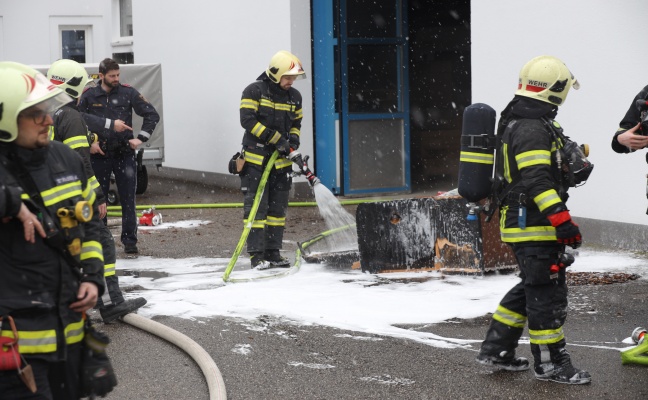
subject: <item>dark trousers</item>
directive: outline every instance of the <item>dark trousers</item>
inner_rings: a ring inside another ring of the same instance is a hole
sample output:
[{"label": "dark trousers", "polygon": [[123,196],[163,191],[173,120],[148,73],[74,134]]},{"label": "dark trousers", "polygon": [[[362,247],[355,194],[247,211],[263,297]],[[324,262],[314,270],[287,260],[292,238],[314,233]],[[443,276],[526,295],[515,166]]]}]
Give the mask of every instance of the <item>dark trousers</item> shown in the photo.
[{"label": "dark trousers", "polygon": [[135,195],[137,180],[137,169],[135,157],[135,153],[132,151],[122,155],[113,157],[108,156],[104,157],[93,155],[91,159],[94,173],[106,197],[109,191],[111,174],[114,174],[121,205],[122,209],[122,225],[121,242],[124,244],[137,244],[137,216],[135,206]]},{"label": "dark trousers", "polygon": [[[558,254],[564,250],[564,246],[518,246],[513,246],[520,270],[520,281],[504,296],[492,321],[481,349],[483,353],[496,355],[504,351],[512,351],[517,347],[518,341],[523,331],[525,319],[530,330],[536,331],[561,329],[566,320],[567,310],[567,290],[565,269],[561,268],[556,276],[551,277],[550,266],[558,262]],[[564,340],[555,342],[564,344]]]},{"label": "dark trousers", "polygon": [[0,399],[5,400],[74,400],[79,399],[81,359],[81,344],[76,344],[67,347],[67,360],[63,362],[49,362],[39,359],[25,356],[26,361],[32,368],[37,388],[37,393],[31,393],[22,381],[16,371],[0,371]]},{"label": "dark trousers", "polygon": [[[255,253],[267,250],[276,250],[281,249],[285,225],[285,219],[288,207],[289,193],[292,181],[289,168],[284,168],[280,170],[273,169],[270,174],[254,220],[259,224],[251,229],[247,242],[247,253]],[[246,165],[245,171],[241,176],[241,186],[244,196],[244,220],[248,219],[263,172],[260,166]]]}]

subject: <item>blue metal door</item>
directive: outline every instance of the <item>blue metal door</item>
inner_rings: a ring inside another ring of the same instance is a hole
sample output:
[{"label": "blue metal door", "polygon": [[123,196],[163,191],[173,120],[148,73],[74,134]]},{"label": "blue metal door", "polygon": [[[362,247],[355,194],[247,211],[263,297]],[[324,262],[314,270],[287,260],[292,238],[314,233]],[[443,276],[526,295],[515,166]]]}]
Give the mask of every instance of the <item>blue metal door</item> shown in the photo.
[{"label": "blue metal door", "polygon": [[410,191],[409,128],[409,89],[407,69],[408,55],[406,0],[313,0],[314,57],[316,146],[317,161],[316,172],[324,184],[337,194],[362,194]]}]

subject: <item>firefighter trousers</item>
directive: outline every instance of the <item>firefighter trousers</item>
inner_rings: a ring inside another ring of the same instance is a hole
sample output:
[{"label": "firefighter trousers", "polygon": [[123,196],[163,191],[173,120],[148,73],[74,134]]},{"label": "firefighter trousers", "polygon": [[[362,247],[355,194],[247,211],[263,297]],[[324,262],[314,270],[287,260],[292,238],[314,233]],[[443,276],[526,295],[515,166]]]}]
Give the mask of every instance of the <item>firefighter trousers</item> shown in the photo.
[{"label": "firefighter trousers", "polygon": [[532,345],[536,343],[564,343],[564,336],[562,332],[562,327],[566,319],[567,311],[567,290],[565,269],[561,267],[557,273],[552,275],[550,271],[551,266],[558,263],[559,253],[564,252],[564,246],[560,245],[536,246],[528,246],[512,245],[515,253],[520,271],[520,281],[504,296],[492,318],[486,337],[481,348],[482,353],[493,355],[498,355],[504,352],[514,351],[522,334],[524,327],[527,322]]},{"label": "firefighter trousers", "polygon": [[114,238],[108,227],[103,223],[100,235],[100,241],[103,248],[104,266],[104,277],[106,288],[106,290],[103,295],[98,299],[96,307],[101,309],[107,306],[116,305],[123,302],[124,298],[119,286],[118,278],[116,274],[116,254]]},{"label": "firefighter trousers", "polygon": [[[291,168],[284,168],[277,170],[273,168],[269,176],[253,222],[247,242],[247,253],[258,253],[267,250],[277,250],[282,248],[284,229],[292,178],[290,174]],[[252,165],[247,165],[241,177],[241,189],[244,195],[244,221],[247,221],[254,202],[255,196],[264,170],[260,166]]]}]

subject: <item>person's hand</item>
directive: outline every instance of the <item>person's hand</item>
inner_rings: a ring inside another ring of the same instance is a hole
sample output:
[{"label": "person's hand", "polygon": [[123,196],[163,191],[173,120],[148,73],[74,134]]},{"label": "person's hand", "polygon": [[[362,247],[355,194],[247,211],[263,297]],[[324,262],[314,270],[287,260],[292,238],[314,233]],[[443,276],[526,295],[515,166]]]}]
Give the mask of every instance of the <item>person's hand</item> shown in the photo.
[{"label": "person's hand", "polygon": [[291,151],[289,142],[285,138],[281,138],[275,145],[276,149],[282,157],[283,156],[287,156]]},{"label": "person's hand", "polygon": [[561,244],[567,245],[575,249],[579,247],[582,243],[582,237],[578,225],[573,222],[569,213],[569,211],[566,210],[547,216],[547,218],[556,229],[557,242]]},{"label": "person's hand", "polygon": [[99,219],[103,219],[106,216],[107,212],[107,204],[105,203],[103,203],[98,205],[99,217]]},{"label": "person's hand", "polygon": [[96,304],[98,297],[98,290],[97,286],[93,283],[89,282],[81,282],[77,295],[78,301],[70,304],[69,308],[76,312],[84,312],[94,307]]},{"label": "person's hand", "polygon": [[[16,218],[22,222],[24,231],[24,237],[26,241],[31,243],[35,243],[36,234],[39,234],[42,238],[46,238],[46,234],[42,225],[35,214],[32,213],[24,203],[21,203],[20,209],[16,217]],[[2,221],[4,223],[8,222],[11,218],[3,218]]]},{"label": "person's hand", "polygon": [[93,154],[100,154],[104,156],[105,156],[105,153],[102,151],[98,142],[94,142],[90,147],[90,153]]},{"label": "person's hand", "polygon": [[644,148],[648,146],[648,136],[644,136],[636,133],[640,128],[640,124],[638,124],[632,128],[617,136],[617,139],[620,144],[627,147],[632,150],[636,150]]},{"label": "person's hand", "polygon": [[132,129],[130,126],[126,125],[124,121],[117,119],[118,120],[114,120],[114,128],[113,130],[117,132],[122,132],[126,130],[128,130],[132,131]]},{"label": "person's hand", "polygon": [[131,149],[135,150],[142,142],[140,139],[135,138],[129,140],[129,145]]}]

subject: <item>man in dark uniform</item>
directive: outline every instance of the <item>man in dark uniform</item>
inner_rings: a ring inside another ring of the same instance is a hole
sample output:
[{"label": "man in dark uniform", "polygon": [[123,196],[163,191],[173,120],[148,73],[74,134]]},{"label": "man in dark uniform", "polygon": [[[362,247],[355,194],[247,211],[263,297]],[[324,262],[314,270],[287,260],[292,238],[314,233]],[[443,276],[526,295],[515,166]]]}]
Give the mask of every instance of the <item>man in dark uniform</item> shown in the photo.
[{"label": "man in dark uniform", "polygon": [[477,360],[481,364],[512,371],[529,370],[529,360],[514,355],[519,339],[527,322],[534,361],[534,371],[537,379],[569,384],[585,384],[591,381],[590,374],[574,367],[567,351],[563,328],[567,313],[567,288],[564,264],[565,244],[577,249],[582,239],[578,226],[573,222],[566,206],[567,190],[572,185],[566,177],[563,169],[569,162],[569,156],[566,152],[568,142],[555,118],[559,106],[563,105],[570,87],[578,88],[578,83],[562,61],[550,56],[539,56],[530,61],[521,69],[519,85],[516,95],[501,114],[498,131],[498,154],[496,173],[503,178],[504,186],[500,196],[504,198],[500,208],[500,223],[501,239],[512,246],[520,269],[520,282],[505,295],[494,314]]},{"label": "man in dark uniform", "polygon": [[612,142],[612,147],[615,152],[620,153],[629,153],[648,146],[648,122],[640,123],[646,119],[646,113],[648,113],[648,86],[646,86],[636,95],[621,122],[618,129],[615,133]]},{"label": "man in dark uniform", "polygon": [[[119,82],[119,66],[113,59],[105,58],[99,66],[100,85],[85,90],[81,97],[78,108],[82,113],[90,131],[98,134],[98,142],[90,149],[93,169],[105,195],[108,196],[111,174],[114,174],[122,208],[122,229],[121,238],[126,254],[137,254],[137,217],[135,203],[136,179],[137,180],[135,150],[140,144],[149,140],[160,118],[154,107],[134,88]],[[132,130],[132,111],[143,118],[142,130],[134,137]]]},{"label": "man in dark uniform", "polygon": [[277,150],[281,156],[275,161],[270,174],[254,220],[247,243],[247,248],[253,268],[262,269],[277,267],[289,267],[289,261],[280,255],[285,225],[291,181],[292,161],[285,157],[292,151],[298,149],[300,142],[300,131],[303,114],[301,93],[291,86],[296,79],[302,79],[306,77],[300,61],[297,57],[286,51],[279,51],[272,58],[266,71],[259,76],[256,81],[245,88],[242,95],[240,107],[240,122],[245,131],[242,142],[245,166],[241,174],[241,189],[244,195],[244,224],[248,224],[248,218],[262,174],[272,153]]},{"label": "man in dark uniform", "polygon": [[[72,60],[62,59],[52,64],[48,71],[47,77],[53,83],[58,86],[71,96],[70,102],[59,109],[54,114],[53,119],[54,123],[50,128],[50,140],[55,140],[63,143],[78,153],[83,160],[86,172],[90,179],[91,184],[96,193],[100,220],[106,216],[106,198],[94,174],[90,158],[88,134],[86,123],[77,109],[78,100],[88,81],[88,75],[84,67]],[[104,276],[107,289],[103,296],[99,298],[97,304],[104,323],[109,323],[127,314],[136,310],[146,304],[146,299],[140,298],[125,300],[120,289],[115,267],[116,259],[114,238],[106,224],[102,222],[101,239],[104,261]]]},{"label": "man in dark uniform", "polygon": [[99,239],[101,226],[94,192],[81,160],[73,151],[61,143],[49,141],[49,127],[53,121],[49,113],[71,100],[63,91],[50,83],[44,75],[22,64],[3,62],[0,66],[0,101],[2,111],[0,115],[0,264],[2,271],[0,282],[0,310],[2,337],[14,337],[9,318],[15,320],[20,354],[33,370],[36,389],[35,393],[23,383],[16,369],[0,370],[0,399],[25,398],[80,399],[81,344],[84,338],[84,313],[95,305],[97,298],[104,292],[102,248]]}]

